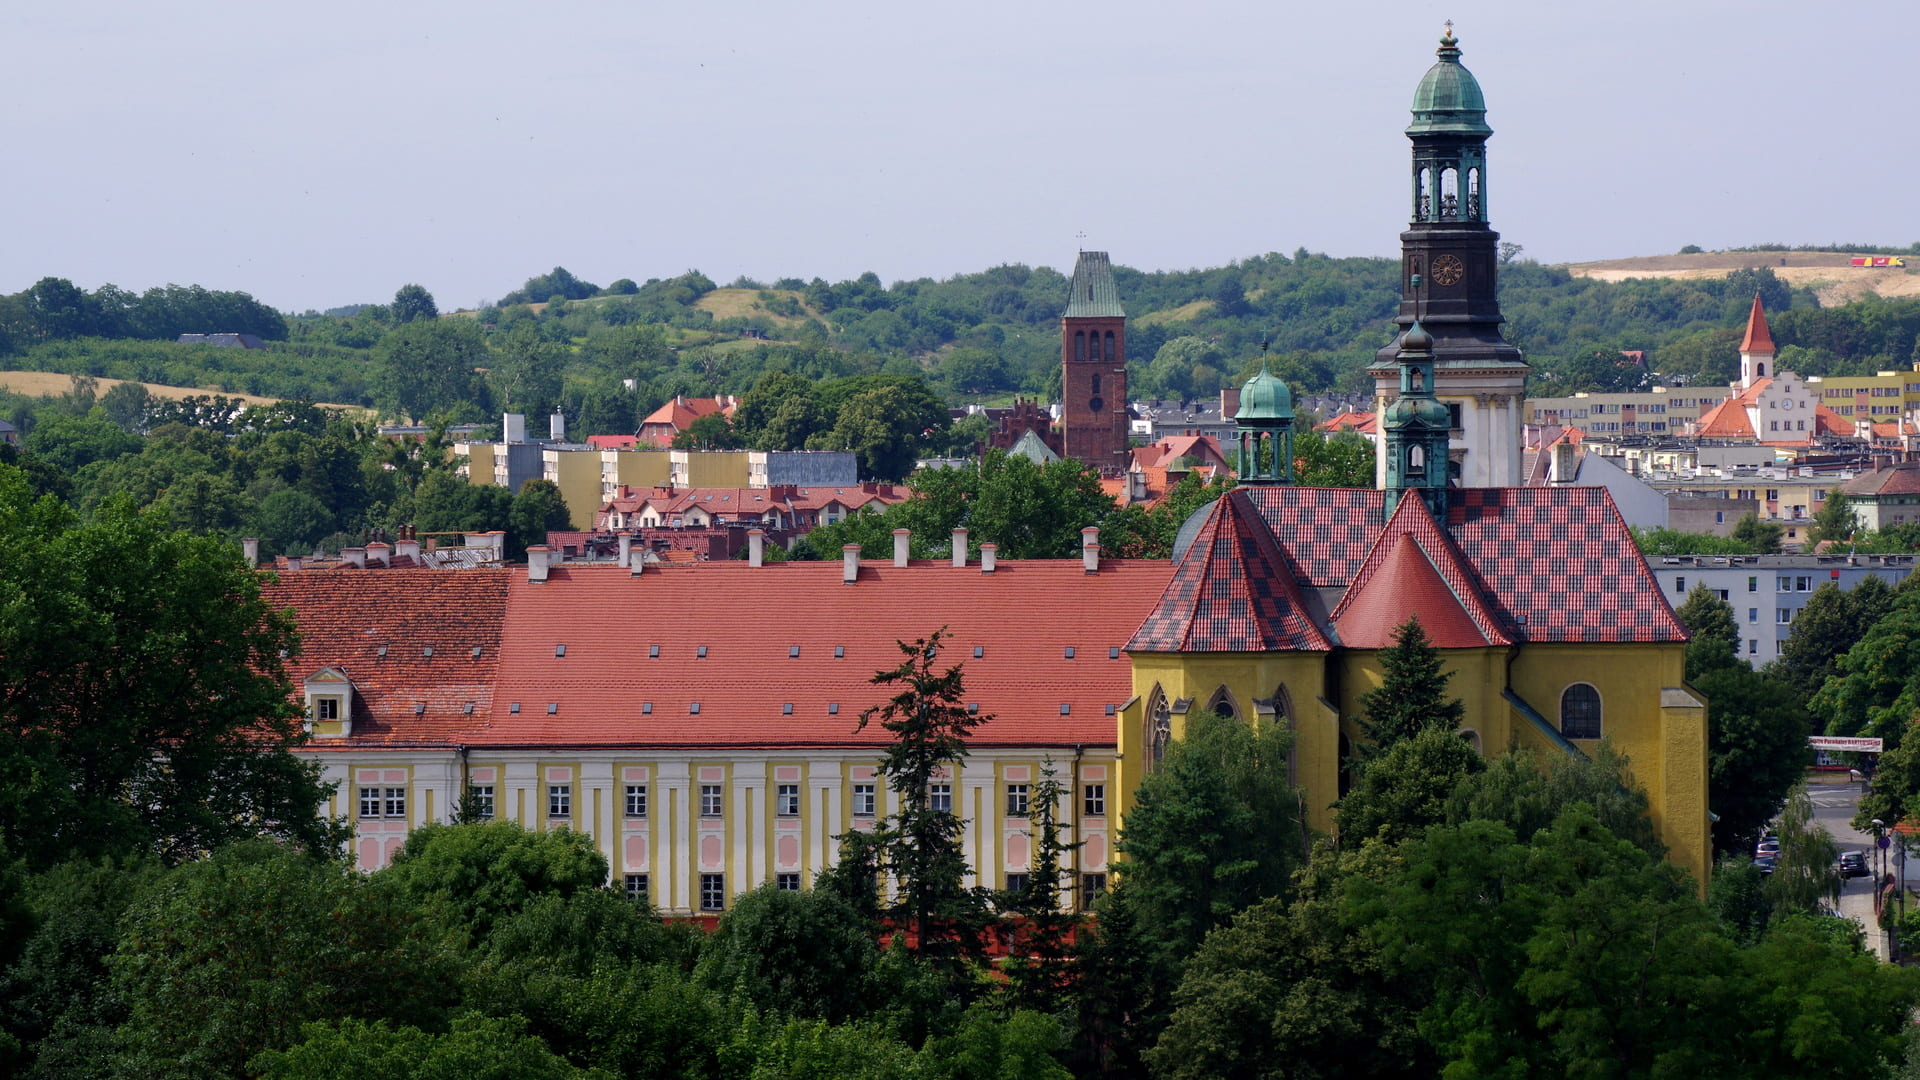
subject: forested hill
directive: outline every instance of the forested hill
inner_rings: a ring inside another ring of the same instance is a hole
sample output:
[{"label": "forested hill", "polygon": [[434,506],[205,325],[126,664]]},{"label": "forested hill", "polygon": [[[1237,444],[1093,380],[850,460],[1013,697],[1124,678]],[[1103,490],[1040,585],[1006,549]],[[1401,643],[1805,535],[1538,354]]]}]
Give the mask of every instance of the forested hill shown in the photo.
[{"label": "forested hill", "polygon": [[[390,302],[282,317],[242,294],[173,287],[137,295],[107,286],[90,294],[51,277],[0,301],[0,366],[86,374],[381,408],[392,414],[482,419],[508,407],[537,415],[557,408],[590,429],[619,430],[673,394],[744,393],[769,371],[785,370],[813,379],[919,374],[952,403],[1003,400],[1018,392],[1050,396],[1058,380],[1058,326],[1068,282],[1058,270],[1013,264],[947,278],[883,283],[871,273],[850,281],[739,280],[723,288],[695,270],[674,278],[596,286],[559,268],[534,277],[487,309],[431,319],[433,333],[410,324],[440,313],[425,290],[407,285]],[[1809,375],[1870,372],[1920,361],[1920,300],[1875,298],[1831,309],[1765,270],[1738,270],[1720,279],[1603,281],[1536,264],[1509,245],[1500,276],[1508,336],[1529,355],[1535,394],[1626,388],[1649,381],[1722,384],[1736,375],[1736,345],[1752,295],[1764,297],[1784,366]],[[1215,269],[1147,272],[1116,266],[1119,291],[1130,316],[1129,355],[1135,398],[1200,398],[1251,372],[1267,340],[1275,369],[1303,392],[1365,390],[1364,366],[1389,338],[1397,297],[1397,260],[1334,257],[1302,251],[1257,256]],[[178,332],[248,330],[268,340],[262,351],[174,345]],[[443,355],[449,366],[481,375],[410,387],[397,369],[414,357]],[[1646,369],[1621,363],[1622,350],[1644,351]]]}]

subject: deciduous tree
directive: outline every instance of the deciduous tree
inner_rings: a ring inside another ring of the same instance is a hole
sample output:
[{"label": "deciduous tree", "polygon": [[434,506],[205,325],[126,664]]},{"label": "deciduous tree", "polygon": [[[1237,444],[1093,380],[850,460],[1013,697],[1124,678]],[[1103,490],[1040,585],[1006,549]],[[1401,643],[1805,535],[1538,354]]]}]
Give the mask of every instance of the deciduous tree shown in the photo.
[{"label": "deciduous tree", "polygon": [[84,525],[64,504],[32,496],[17,468],[0,468],[0,635],[0,837],[36,866],[74,857],[146,851],[170,860],[189,858],[235,838],[266,834],[316,849],[330,848],[339,837],[317,814],[325,792],[316,769],[288,752],[304,739],[282,659],[298,646],[290,618],[269,608],[236,546],[172,530],[156,514],[136,512],[125,500],[109,500]]}]

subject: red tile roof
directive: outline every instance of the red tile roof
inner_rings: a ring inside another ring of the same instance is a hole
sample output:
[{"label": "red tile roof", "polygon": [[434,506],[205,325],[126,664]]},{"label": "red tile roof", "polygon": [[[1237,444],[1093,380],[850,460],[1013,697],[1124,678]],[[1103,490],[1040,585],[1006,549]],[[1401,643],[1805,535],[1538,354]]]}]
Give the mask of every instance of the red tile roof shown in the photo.
[{"label": "red tile roof", "polygon": [[1187,652],[1328,651],[1333,645],[1308,613],[1282,551],[1241,488],[1218,498],[1156,606],[1127,645],[1130,650],[1153,652]]},{"label": "red tile roof", "polygon": [[588,435],[585,440],[588,445],[604,450],[629,450],[642,443],[637,435]]},{"label": "red tile roof", "polygon": [[1546,488],[1460,489],[1452,492],[1446,528],[1505,622],[1526,640],[1563,642],[1684,641],[1688,636],[1672,611],[1605,487],[1558,486]]},{"label": "red tile roof", "polygon": [[344,745],[440,745],[467,741],[484,728],[492,709],[510,575],[524,576],[524,570],[480,568],[463,570],[396,569],[375,573],[294,571],[263,579],[262,592],[270,604],[295,609],[302,641],[302,651],[287,662],[298,695],[302,681],[327,666],[342,669],[354,683],[353,736],[347,740],[317,739],[310,745],[321,750]]},{"label": "red tile roof", "polygon": [[1417,614],[1434,645],[1447,649],[1511,644],[1513,640],[1458,545],[1437,524],[1420,498],[1404,497],[1369,553],[1367,559],[1331,617],[1343,645],[1356,648],[1383,648],[1391,645],[1393,632],[1411,615]]},{"label": "red tile roof", "polygon": [[[1174,568],[1164,561],[1105,561],[1090,575],[1079,560],[1001,562],[993,575],[972,567],[862,562],[856,585],[843,584],[841,562],[773,564],[754,569],[740,562],[709,562],[633,575],[624,568],[560,564],[539,584],[528,583],[525,571],[398,571],[377,576],[289,573],[269,594],[292,607],[311,645],[293,672],[296,681],[327,665],[347,670],[358,689],[354,736],[311,743],[316,750],[402,744],[604,747],[872,746],[886,741],[883,730],[854,731],[861,710],[885,697],[869,677],[900,662],[896,644],[948,626],[952,661],[964,665],[968,699],[995,718],[977,730],[974,745],[1112,746],[1116,727],[1106,709],[1131,697],[1131,668],[1121,648],[1164,587]],[[1072,611],[1072,618],[1034,618],[1040,610]]]},{"label": "red tile roof", "polygon": [[1739,348],[1739,352],[1757,352],[1774,353],[1775,349],[1760,296],[1756,293],[1752,303],[1744,337]]},{"label": "red tile roof", "polygon": [[1894,465],[1855,477],[1841,486],[1840,491],[1849,496],[1862,496],[1873,497],[1920,493],[1920,463],[1899,463]]},{"label": "red tile roof", "polygon": [[1339,414],[1317,425],[1317,430],[1330,433],[1350,429],[1363,434],[1372,434],[1377,432],[1377,418],[1374,412],[1347,411]]}]

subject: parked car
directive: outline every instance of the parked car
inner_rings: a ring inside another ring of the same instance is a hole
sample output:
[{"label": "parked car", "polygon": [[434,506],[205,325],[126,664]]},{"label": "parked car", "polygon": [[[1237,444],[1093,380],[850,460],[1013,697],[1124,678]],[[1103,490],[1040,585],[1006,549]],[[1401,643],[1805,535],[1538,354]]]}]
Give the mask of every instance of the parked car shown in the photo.
[{"label": "parked car", "polygon": [[1772,854],[1756,855],[1753,861],[1753,865],[1762,874],[1771,874],[1775,867],[1775,856]]},{"label": "parked car", "polygon": [[1837,865],[1837,869],[1842,876],[1848,878],[1870,875],[1865,855],[1859,851],[1846,851],[1840,855]]},{"label": "parked car", "polygon": [[1777,837],[1768,836],[1761,839],[1758,843],[1755,851],[1756,857],[1764,855],[1777,855],[1780,849],[1780,843]]}]

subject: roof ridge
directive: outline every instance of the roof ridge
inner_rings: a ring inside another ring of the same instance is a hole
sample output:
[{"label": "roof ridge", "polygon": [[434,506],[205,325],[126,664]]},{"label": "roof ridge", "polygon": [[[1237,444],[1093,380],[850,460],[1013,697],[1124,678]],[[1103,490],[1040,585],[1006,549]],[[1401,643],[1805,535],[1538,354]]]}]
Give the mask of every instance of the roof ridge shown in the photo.
[{"label": "roof ridge", "polygon": [[1515,638],[1497,604],[1491,600],[1472,563],[1444,527],[1432,515],[1421,498],[1403,498],[1382,530],[1331,617],[1337,628],[1343,615],[1355,606],[1401,545],[1397,537],[1411,538],[1423,559],[1430,566],[1480,636],[1489,644],[1512,644]]},{"label": "roof ridge", "polygon": [[[1236,488],[1215,501],[1157,604],[1132,637],[1128,649],[1157,652],[1274,650],[1330,651],[1333,641],[1310,615],[1294,581],[1295,571],[1257,509],[1245,503],[1246,493]],[[1215,552],[1224,531],[1232,541],[1225,552]]]}]

